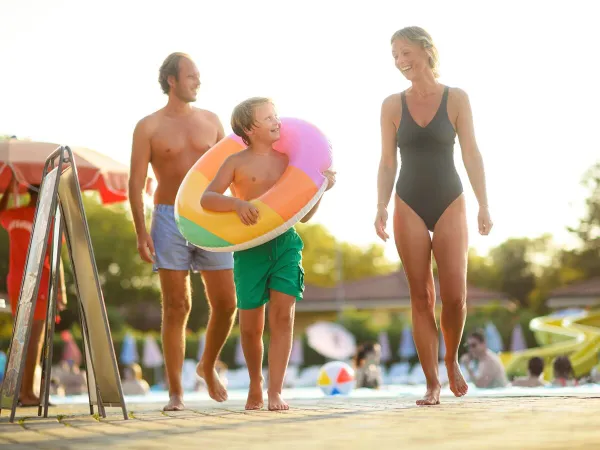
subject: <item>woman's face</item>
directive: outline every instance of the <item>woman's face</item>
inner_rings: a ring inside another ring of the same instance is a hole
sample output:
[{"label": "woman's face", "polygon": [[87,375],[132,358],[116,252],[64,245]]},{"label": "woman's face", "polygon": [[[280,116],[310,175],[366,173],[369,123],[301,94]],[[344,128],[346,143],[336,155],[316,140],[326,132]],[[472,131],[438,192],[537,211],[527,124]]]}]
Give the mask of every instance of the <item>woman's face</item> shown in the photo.
[{"label": "woman's face", "polygon": [[412,81],[421,77],[427,72],[431,70],[429,63],[429,56],[425,50],[419,45],[405,39],[395,39],[392,44],[392,55],[395,61],[395,65],[405,77],[407,80]]}]

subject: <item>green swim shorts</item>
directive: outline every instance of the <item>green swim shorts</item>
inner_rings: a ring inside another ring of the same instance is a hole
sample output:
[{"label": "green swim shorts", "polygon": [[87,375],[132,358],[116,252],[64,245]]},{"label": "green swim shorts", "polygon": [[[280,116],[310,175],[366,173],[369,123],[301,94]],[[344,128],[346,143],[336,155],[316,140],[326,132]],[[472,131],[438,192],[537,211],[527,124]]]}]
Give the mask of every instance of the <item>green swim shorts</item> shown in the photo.
[{"label": "green swim shorts", "polygon": [[234,276],[237,298],[237,305],[239,309],[254,309],[266,304],[269,300],[270,289],[292,296],[299,300],[303,298],[304,284],[304,271],[301,263],[303,243],[301,238],[293,227],[281,235],[267,242],[256,247],[234,253]]}]

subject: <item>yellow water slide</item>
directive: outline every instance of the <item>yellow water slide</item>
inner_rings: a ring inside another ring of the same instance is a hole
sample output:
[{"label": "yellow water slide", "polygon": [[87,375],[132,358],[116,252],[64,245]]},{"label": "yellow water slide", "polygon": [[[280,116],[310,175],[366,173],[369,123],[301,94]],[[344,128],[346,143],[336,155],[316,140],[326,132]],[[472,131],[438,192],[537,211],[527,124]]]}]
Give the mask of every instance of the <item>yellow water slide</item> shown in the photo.
[{"label": "yellow water slide", "polygon": [[533,319],[530,323],[530,327],[541,346],[513,353],[504,352],[500,355],[508,375],[513,376],[526,375],[528,362],[530,358],[537,356],[545,359],[545,378],[548,380],[552,379],[552,363],[555,358],[562,355],[568,355],[571,361],[577,378],[589,374],[592,368],[598,364],[600,349],[600,310],[562,317],[544,316]]}]

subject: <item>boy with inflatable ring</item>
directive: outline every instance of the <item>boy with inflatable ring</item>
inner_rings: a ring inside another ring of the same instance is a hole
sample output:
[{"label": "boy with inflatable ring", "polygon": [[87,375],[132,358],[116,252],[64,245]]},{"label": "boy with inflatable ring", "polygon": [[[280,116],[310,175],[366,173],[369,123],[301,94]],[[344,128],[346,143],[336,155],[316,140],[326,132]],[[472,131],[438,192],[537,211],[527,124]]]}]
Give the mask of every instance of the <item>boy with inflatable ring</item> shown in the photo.
[{"label": "boy with inflatable ring", "polygon": [[[303,242],[293,227],[281,235],[259,246],[234,253],[234,275],[237,297],[237,305],[240,312],[240,326],[243,350],[250,376],[250,386],[246,406],[248,410],[261,409],[263,405],[263,384],[262,371],[263,349],[262,337],[265,318],[265,305],[270,299],[269,318],[271,337],[269,351],[268,410],[286,410],[290,407],[280,396],[292,346],[295,301],[302,299],[304,287],[304,273],[301,265]],[[231,121],[233,132],[240,137],[248,147],[226,159],[201,198],[201,206],[205,209],[220,212],[236,211],[242,223],[249,227],[257,222],[260,211],[249,202],[267,192],[279,179],[286,169],[288,163],[287,156],[273,149],[273,145],[280,137],[280,122],[272,102],[266,98],[251,98],[235,107]],[[324,171],[328,181],[327,191],[335,184],[335,171]],[[319,206],[320,200],[300,221],[305,223],[313,216]],[[237,197],[222,195],[230,185],[234,187]]]}]

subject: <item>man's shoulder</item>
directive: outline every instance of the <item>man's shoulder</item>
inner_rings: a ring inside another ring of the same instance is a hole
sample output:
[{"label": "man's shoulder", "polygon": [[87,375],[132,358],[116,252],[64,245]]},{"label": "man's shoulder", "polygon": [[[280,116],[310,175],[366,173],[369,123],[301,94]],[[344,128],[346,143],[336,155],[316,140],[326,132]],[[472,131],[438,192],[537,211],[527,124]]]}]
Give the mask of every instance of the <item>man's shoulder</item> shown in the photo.
[{"label": "man's shoulder", "polygon": [[145,116],[138,121],[136,125],[136,129],[141,131],[148,132],[154,129],[159,125],[162,118],[164,117],[163,110],[161,109]]},{"label": "man's shoulder", "polygon": [[218,117],[216,113],[213,112],[208,110],[195,107],[193,107],[194,114],[199,118],[212,122],[216,123],[220,122]]}]

